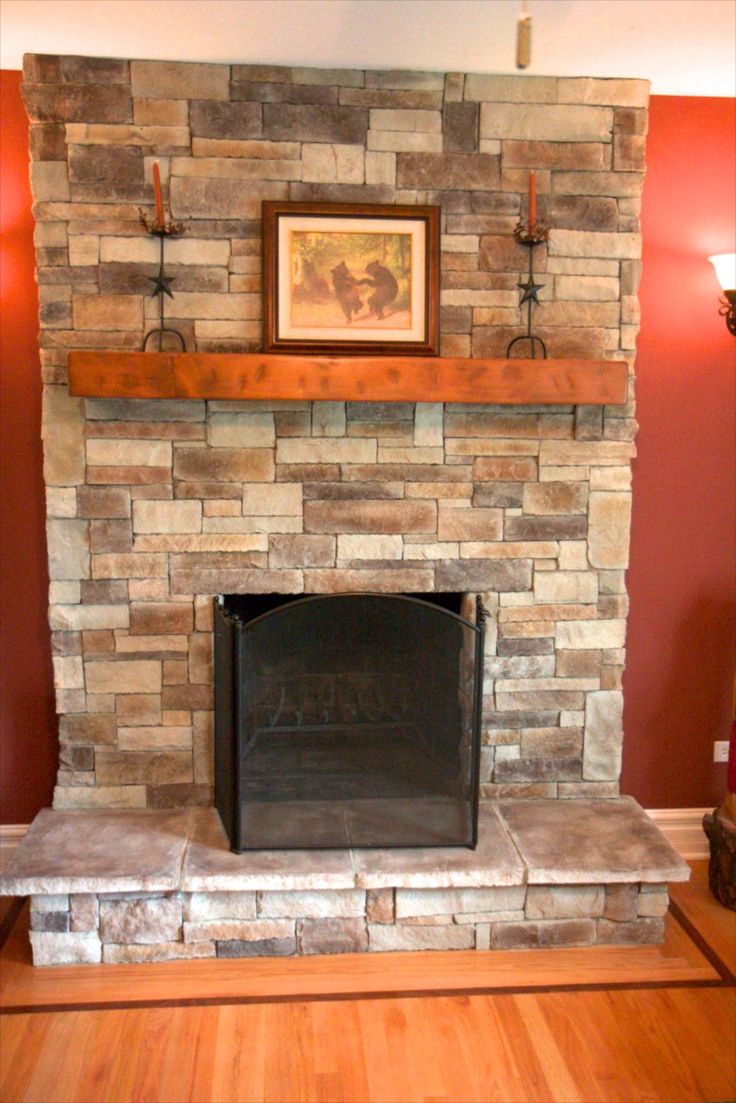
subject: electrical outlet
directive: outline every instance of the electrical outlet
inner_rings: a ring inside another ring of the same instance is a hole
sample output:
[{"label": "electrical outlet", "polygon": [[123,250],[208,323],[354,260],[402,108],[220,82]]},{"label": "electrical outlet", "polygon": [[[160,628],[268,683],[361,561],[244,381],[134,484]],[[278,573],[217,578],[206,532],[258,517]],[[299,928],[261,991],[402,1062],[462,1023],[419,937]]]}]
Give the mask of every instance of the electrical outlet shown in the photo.
[{"label": "electrical outlet", "polygon": [[729,759],[729,740],[723,740],[721,741],[715,741],[714,744],[713,761],[716,763],[727,763]]}]

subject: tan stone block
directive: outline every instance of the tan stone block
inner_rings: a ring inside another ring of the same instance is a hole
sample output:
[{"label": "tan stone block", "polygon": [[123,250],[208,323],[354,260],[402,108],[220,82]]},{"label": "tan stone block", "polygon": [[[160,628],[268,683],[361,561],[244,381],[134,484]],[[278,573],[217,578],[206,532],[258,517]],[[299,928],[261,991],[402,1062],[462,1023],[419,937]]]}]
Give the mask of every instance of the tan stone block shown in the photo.
[{"label": "tan stone block", "polygon": [[619,297],[619,284],[617,279],[603,276],[574,276],[560,275],[555,278],[555,292],[559,300],[566,300],[591,302],[605,302],[617,301]]},{"label": "tan stone block", "polygon": [[187,636],[167,635],[139,635],[133,636],[123,632],[117,632],[115,636],[115,649],[118,654],[125,655],[135,653],[150,655],[161,653],[182,652],[187,652]]},{"label": "tan stone block", "polygon": [[610,569],[624,569],[628,567],[629,557],[629,539],[631,519],[631,494],[620,492],[604,492],[594,491],[590,496],[588,544],[588,552],[590,561],[593,566]]},{"label": "tan stone block", "polygon": [[254,891],[223,891],[221,892],[196,892],[184,895],[183,912],[185,920],[193,922],[221,919],[256,919],[256,896]]},{"label": "tan stone block", "polygon": [[395,918],[394,890],[390,888],[368,890],[366,894],[366,915],[369,923],[393,923]]},{"label": "tan stone block", "polygon": [[[215,179],[204,177],[172,177],[171,188],[171,215],[177,219],[196,218],[209,219],[215,209],[221,219],[254,220],[260,217],[261,206],[264,199],[288,199],[289,184],[285,181],[267,181],[228,179]],[[193,317],[201,316],[194,313]]]},{"label": "tan stone block", "polygon": [[446,542],[414,543],[404,540],[404,560],[438,560],[455,559],[459,557],[459,545],[455,542]]},{"label": "tan stone block", "polygon": [[667,913],[669,905],[669,895],[666,889],[664,891],[652,892],[643,892],[638,896],[637,915],[641,917],[649,917],[656,918],[664,916]]},{"label": "tan stone block", "polygon": [[365,915],[365,891],[357,889],[341,890],[297,891],[265,891],[257,893],[258,916],[268,918],[356,917]]},{"label": "tan stone block", "polygon": [[613,113],[611,108],[576,104],[568,105],[513,103],[481,103],[480,136],[486,138],[544,141],[587,142],[610,141],[613,125]]},{"label": "tan stone block", "polygon": [[343,502],[335,501],[308,501],[304,503],[305,529],[309,532],[347,533],[397,533],[422,532],[435,533],[437,525],[437,509],[435,503],[422,501],[386,501],[352,500]]},{"label": "tan stone block", "polygon": [[540,541],[518,542],[511,541],[479,542],[471,541],[460,545],[460,553],[462,558],[497,558],[501,559],[512,558],[524,559],[529,558],[539,559],[556,557],[559,546],[556,541]]},{"label": "tan stone block", "polygon": [[294,935],[294,921],[283,919],[263,920],[231,919],[212,920],[184,923],[184,939],[186,943],[216,940],[227,940],[260,941],[268,939],[287,938]]},{"label": "tan stone block", "polygon": [[417,483],[407,482],[404,486],[404,494],[406,498],[450,499],[456,501],[460,501],[469,506],[473,488],[473,483]]},{"label": "tan stone block", "polygon": [[598,602],[598,580],[597,573],[592,571],[556,571],[541,573],[536,570],[534,581],[534,600],[543,603],[558,603],[571,602],[583,604]]},{"label": "tan stone block", "polygon": [[420,465],[437,464],[442,464],[444,456],[442,447],[418,447],[414,446],[406,448],[387,446],[379,441],[378,459],[379,463],[398,465],[407,465],[416,464]]},{"label": "tan stone block", "polygon": [[272,535],[269,539],[269,567],[274,568],[305,567],[316,567],[333,566],[335,561],[335,537],[319,535]]},{"label": "tan stone block", "polygon": [[366,150],[365,155],[365,181],[367,185],[383,185],[394,188],[396,183],[396,152],[383,152]]},{"label": "tan stone block", "polygon": [[65,387],[46,386],[43,393],[42,437],[44,442],[44,476],[47,486],[67,486],[78,485],[84,482],[84,425],[82,400],[68,395]]},{"label": "tan stone block", "polygon": [[103,294],[95,295],[74,294],[72,306],[74,327],[79,330],[97,330],[107,332],[114,330],[141,330],[143,325],[143,305],[140,296]]},{"label": "tan stone block", "polygon": [[137,533],[170,533],[179,534],[200,532],[202,525],[202,502],[191,500],[163,501],[152,501],[138,500],[133,503],[133,531]]},{"label": "tan stone block", "polygon": [[151,726],[142,725],[130,727],[118,727],[118,746],[121,751],[172,750],[181,750],[192,749],[192,726]]},{"label": "tan stone block", "polygon": [[367,136],[367,151],[374,152],[413,153],[421,154],[440,153],[442,149],[442,137],[440,133],[375,130],[369,130]]},{"label": "tan stone block", "polygon": [[[643,181],[643,173],[627,172],[590,172],[562,171],[554,174],[552,182],[553,193],[561,195],[603,196],[612,197],[640,197]],[[591,110],[607,110],[594,108]]]},{"label": "tan stone block", "polygon": [[140,126],[153,127],[187,127],[189,119],[189,107],[187,101],[183,99],[137,98],[133,100],[133,108],[134,122]]},{"label": "tan stone block", "polygon": [[192,781],[192,751],[105,751],[96,753],[96,775],[102,785],[143,785],[187,783]]},{"label": "tan stone block", "polygon": [[81,598],[81,581],[51,581],[49,585],[49,605],[52,606],[56,604],[69,604],[73,605],[80,602]]},{"label": "tan stone block", "polygon": [[186,100],[229,100],[230,68],[225,65],[152,61],[132,61],[130,68],[132,93],[135,98]]},{"label": "tan stone block", "polygon": [[178,895],[173,897],[164,897],[135,900],[100,901],[100,936],[103,942],[119,944],[152,944],[180,939],[182,930],[182,913],[181,900]]},{"label": "tan stone block", "polygon": [[46,509],[48,517],[61,518],[74,518],[77,514],[77,493],[75,487],[56,487],[46,484]]},{"label": "tan stone block", "polygon": [[518,481],[533,480],[537,478],[537,464],[535,459],[501,456],[490,458],[485,457],[476,459],[474,463],[474,478],[478,480],[496,480],[513,482]]},{"label": "tan stone block", "polygon": [[124,628],[128,627],[129,621],[129,611],[127,605],[105,604],[107,605],[55,605],[50,607],[49,614],[50,627],[56,631],[73,631]]},{"label": "tan stone block", "polygon": [[302,485],[297,483],[271,483],[251,483],[244,486],[242,509],[245,516],[302,516]]},{"label": "tan stone block", "polygon": [[637,233],[603,233],[577,230],[555,229],[550,232],[549,251],[551,255],[611,258],[616,259],[638,259],[641,255],[641,235]]},{"label": "tan stone block", "polygon": [[368,924],[369,947],[371,951],[402,951],[427,950],[473,949],[475,943],[475,935],[472,926],[466,925],[414,926],[403,925],[399,926]]},{"label": "tan stone block", "polygon": [[190,481],[210,480],[225,482],[262,482],[272,480],[275,475],[273,450],[264,448],[242,448],[195,449],[183,448],[177,449],[174,464],[174,478]]},{"label": "tan stone block", "polygon": [[394,593],[429,592],[434,590],[434,571],[430,569],[408,567],[388,570],[379,568],[373,569],[310,569],[304,571],[304,588],[307,593],[383,592]]},{"label": "tan stone block", "polygon": [[[297,161],[300,156],[300,142],[275,142],[263,140],[255,140],[221,139],[194,137],[192,141],[192,152],[194,157],[207,157],[220,158],[227,157],[257,159],[280,161]],[[243,241],[233,243],[233,249],[243,248]]]},{"label": "tan stone block", "polygon": [[650,83],[646,80],[597,78],[587,77],[576,78],[560,77],[557,83],[557,99],[559,103],[584,104],[598,104],[646,108],[648,104]]},{"label": "tan stone block", "polygon": [[604,901],[604,886],[541,886],[532,885],[528,887],[525,909],[526,919],[599,918],[603,913]]},{"label": "tan stone block", "polygon": [[150,945],[128,944],[103,944],[103,963],[110,964],[144,963],[205,958],[212,958],[216,956],[216,948],[214,943],[197,943],[187,944],[180,942],[163,942]]},{"label": "tan stone block", "polygon": [[401,109],[384,109],[374,108],[369,111],[370,125],[371,130],[441,133],[442,128],[442,117],[440,111]]},{"label": "tan stone block", "polygon": [[342,535],[337,537],[337,560],[365,560],[376,559],[380,560],[401,559],[403,551],[403,543],[401,535]]},{"label": "tan stone block", "polygon": [[311,439],[289,438],[277,440],[276,459],[278,464],[319,464],[323,463],[366,464],[376,463],[377,454],[376,441],[346,438],[329,438]]},{"label": "tan stone block", "polygon": [[155,726],[161,724],[161,700],[158,694],[133,694],[119,695],[116,700],[116,712],[118,723],[122,726],[128,727],[135,726]]},{"label": "tan stone block", "polygon": [[556,99],[557,85],[557,78],[543,76],[493,75],[470,73],[465,76],[464,99],[473,101],[506,102],[515,104],[524,103],[554,103]]},{"label": "tan stone block", "polygon": [[96,579],[106,579],[137,578],[146,579],[158,577],[165,578],[167,574],[167,564],[165,555],[152,553],[137,553],[125,554],[110,553],[94,555],[92,562],[92,576]]},{"label": "tan stone block", "polygon": [[135,660],[118,662],[106,661],[90,661],[85,664],[86,685],[89,693],[159,693],[161,689],[161,665],[160,661]]},{"label": "tan stone block", "polygon": [[589,651],[558,651],[556,657],[556,672],[559,677],[596,677],[600,675],[601,667],[601,656],[599,650]]},{"label": "tan stone block", "polygon": [[100,939],[96,932],[62,932],[30,931],[30,937],[34,964],[38,966],[89,963],[100,963],[102,955]]},{"label": "tan stone block", "polygon": [[141,603],[133,603],[130,608],[130,628],[131,634],[187,634],[193,630],[193,611],[191,603],[175,602],[164,603],[156,602],[145,602]]},{"label": "tan stone block", "polygon": [[603,914],[606,919],[619,922],[627,922],[636,918],[639,895],[637,884],[623,884],[610,884],[605,887],[605,905]]},{"label": "tan stone block", "polygon": [[54,679],[54,684],[57,689],[84,689],[84,682],[82,660],[79,656],[54,656],[52,659]]},{"label": "tan stone block", "polygon": [[438,536],[439,541],[465,540],[470,541],[498,541],[502,540],[503,524],[503,512],[497,509],[457,508],[448,508],[441,506],[439,511]]}]

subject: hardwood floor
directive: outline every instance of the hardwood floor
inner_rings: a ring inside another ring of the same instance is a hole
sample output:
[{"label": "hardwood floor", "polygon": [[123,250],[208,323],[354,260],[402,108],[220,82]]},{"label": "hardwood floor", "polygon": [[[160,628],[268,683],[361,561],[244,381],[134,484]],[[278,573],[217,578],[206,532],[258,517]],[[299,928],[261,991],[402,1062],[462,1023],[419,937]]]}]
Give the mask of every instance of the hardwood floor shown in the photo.
[{"label": "hardwood floor", "polygon": [[736,917],[708,897],[701,863],[696,863],[694,881],[674,894],[687,929],[671,915],[665,946],[482,954],[409,954],[259,961],[225,961],[139,966],[67,967],[35,970],[30,966],[23,917],[16,922],[2,955],[2,1049],[0,1059],[0,1098],[7,1103],[29,1100],[41,1103],[127,1101],[249,1101],[424,1101],[438,1103],[468,1101],[674,1103],[705,1100],[720,1103],[736,1098],[736,990],[730,969],[736,959]]}]

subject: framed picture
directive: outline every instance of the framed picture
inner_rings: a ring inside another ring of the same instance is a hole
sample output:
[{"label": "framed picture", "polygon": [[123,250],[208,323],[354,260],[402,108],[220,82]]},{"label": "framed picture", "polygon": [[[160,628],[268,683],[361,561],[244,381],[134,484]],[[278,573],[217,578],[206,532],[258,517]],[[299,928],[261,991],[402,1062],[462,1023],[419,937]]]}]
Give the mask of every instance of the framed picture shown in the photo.
[{"label": "framed picture", "polygon": [[264,302],[264,350],[270,352],[407,355],[434,355],[438,354],[439,314],[439,207],[280,202],[263,202]]}]

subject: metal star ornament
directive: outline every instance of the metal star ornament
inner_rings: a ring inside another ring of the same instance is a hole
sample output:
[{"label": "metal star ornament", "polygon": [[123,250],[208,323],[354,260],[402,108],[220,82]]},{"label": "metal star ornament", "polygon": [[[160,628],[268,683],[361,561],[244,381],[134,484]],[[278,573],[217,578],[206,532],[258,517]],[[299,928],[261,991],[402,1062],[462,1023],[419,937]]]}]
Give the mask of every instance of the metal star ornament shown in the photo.
[{"label": "metal star ornament", "polygon": [[528,280],[517,284],[518,288],[524,292],[519,305],[521,306],[528,302],[531,302],[539,305],[538,292],[543,289],[545,285],[534,281],[532,276]]},{"label": "metal star ornament", "polygon": [[160,294],[164,294],[173,300],[174,296],[170,286],[175,281],[175,277],[170,277],[161,273],[155,277],[148,277],[149,282],[153,283],[153,290],[150,297],[155,297]]}]

